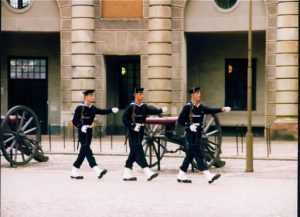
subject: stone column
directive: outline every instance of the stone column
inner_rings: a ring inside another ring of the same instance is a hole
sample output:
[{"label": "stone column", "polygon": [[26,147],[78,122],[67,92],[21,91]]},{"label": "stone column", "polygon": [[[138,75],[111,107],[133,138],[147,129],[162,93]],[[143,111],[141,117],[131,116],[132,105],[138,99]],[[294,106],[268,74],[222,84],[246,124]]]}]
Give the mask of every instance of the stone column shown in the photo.
[{"label": "stone column", "polygon": [[86,89],[95,89],[95,50],[94,33],[95,25],[94,4],[94,0],[72,0],[72,63],[72,87],[71,91],[72,105],[72,110],[74,110],[77,105],[82,102],[83,96],[82,91]]},{"label": "stone column", "polygon": [[172,99],[171,94],[171,80],[172,74],[171,69],[172,65],[171,34],[172,29],[171,24],[171,0],[149,0],[149,30],[148,53],[148,102],[158,107],[165,105],[169,107],[168,114],[169,112]]},{"label": "stone column", "polygon": [[61,110],[60,125],[63,126],[64,122],[70,120],[72,116],[71,105],[71,86],[72,77],[71,73],[72,69],[71,65],[72,53],[71,55],[72,50],[71,45],[72,45],[71,40],[71,28],[72,6],[71,1],[57,0],[60,12],[60,34],[61,56]]},{"label": "stone column", "polygon": [[276,55],[276,93],[275,106],[276,118],[272,126],[272,136],[287,139],[295,139],[297,136],[298,100],[298,27],[298,10],[299,4],[298,0],[292,0],[288,1],[284,0],[278,0],[277,25],[277,32]]},{"label": "stone column", "polygon": [[266,10],[267,14],[266,25],[266,65],[265,80],[266,80],[265,84],[266,88],[265,95],[265,122],[267,126],[273,123],[276,117],[275,108],[276,88],[275,90],[276,84],[276,48],[277,34],[276,36],[277,30],[277,1],[270,0],[266,2]]}]

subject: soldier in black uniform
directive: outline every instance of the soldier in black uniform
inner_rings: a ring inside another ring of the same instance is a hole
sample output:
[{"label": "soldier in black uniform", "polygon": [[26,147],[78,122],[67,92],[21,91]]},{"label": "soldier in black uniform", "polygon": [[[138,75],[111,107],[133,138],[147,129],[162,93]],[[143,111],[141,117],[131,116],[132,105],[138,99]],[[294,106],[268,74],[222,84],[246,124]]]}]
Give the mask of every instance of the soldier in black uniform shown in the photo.
[{"label": "soldier in black uniform", "polygon": [[157,115],[167,111],[167,106],[160,109],[155,109],[148,107],[146,103],[142,103],[143,97],[143,92],[144,88],[135,88],[134,97],[135,101],[127,106],[125,110],[122,118],[124,125],[128,128],[129,132],[129,142],[130,152],[128,158],[126,162],[125,167],[123,178],[124,181],[136,181],[137,179],[132,173],[133,162],[136,162],[143,170],[147,177],[148,181],[149,181],[158,176],[158,173],[151,171],[146,160],[142,145],[142,142],[144,134],[144,125],[147,115]]},{"label": "soldier in black uniform", "polygon": [[96,173],[99,179],[108,172],[106,169],[100,169],[97,164],[94,157],[90,146],[92,138],[92,132],[93,122],[96,114],[100,114],[103,115],[113,113],[117,113],[119,109],[115,107],[110,109],[100,109],[91,104],[94,102],[94,90],[87,90],[83,92],[84,96],[84,100],[83,104],[78,106],[75,111],[72,122],[78,129],[79,141],[81,145],[80,150],[78,156],[76,160],[73,164],[73,168],[71,172],[71,178],[78,179],[84,179],[78,172],[78,170],[82,164],[85,158],[86,157],[90,166]]},{"label": "soldier in black uniform", "polygon": [[222,112],[228,112],[232,109],[230,107],[214,108],[210,108],[200,104],[201,93],[199,87],[195,87],[188,91],[191,95],[191,102],[187,103],[183,108],[178,118],[178,123],[185,127],[187,143],[188,143],[188,148],[186,152],[186,156],[184,159],[177,176],[177,181],[185,183],[191,183],[191,180],[187,177],[186,173],[189,165],[193,160],[195,158],[199,170],[203,172],[209,183],[213,182],[221,176],[220,174],[213,174],[208,170],[207,166],[204,162],[204,158],[202,153],[200,149],[201,141],[202,143],[201,136],[203,132],[203,119],[205,114],[212,114]]}]

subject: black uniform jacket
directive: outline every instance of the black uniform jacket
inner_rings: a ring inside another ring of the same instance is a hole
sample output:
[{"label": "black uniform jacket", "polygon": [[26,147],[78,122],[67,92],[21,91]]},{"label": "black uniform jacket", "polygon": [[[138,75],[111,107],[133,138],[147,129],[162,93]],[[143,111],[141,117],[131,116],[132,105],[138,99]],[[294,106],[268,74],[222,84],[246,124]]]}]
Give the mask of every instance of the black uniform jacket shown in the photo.
[{"label": "black uniform jacket", "polygon": [[162,113],[162,109],[150,108],[152,107],[147,106],[147,104],[143,103],[139,104],[141,105],[134,104],[136,103],[132,103],[128,105],[125,110],[122,117],[123,124],[128,128],[132,130],[135,128],[137,122],[138,123],[142,124],[145,123],[145,122],[147,115],[158,115]]},{"label": "black uniform jacket", "polygon": [[74,125],[75,126],[79,129],[84,125],[91,125],[93,122],[96,114],[100,114],[103,115],[112,113],[112,109],[100,109],[96,107],[93,105],[89,106],[89,107],[83,104],[81,105],[79,105],[75,110],[75,111],[72,122]]},{"label": "black uniform jacket", "polygon": [[189,126],[192,124],[199,124],[198,129],[201,129],[203,125],[203,119],[205,114],[213,114],[222,112],[222,109],[220,108],[213,108],[207,107],[201,104],[195,105],[192,104],[192,102],[188,102],[183,108],[178,118],[178,123],[183,126],[186,127],[186,131],[189,132],[191,132]]}]

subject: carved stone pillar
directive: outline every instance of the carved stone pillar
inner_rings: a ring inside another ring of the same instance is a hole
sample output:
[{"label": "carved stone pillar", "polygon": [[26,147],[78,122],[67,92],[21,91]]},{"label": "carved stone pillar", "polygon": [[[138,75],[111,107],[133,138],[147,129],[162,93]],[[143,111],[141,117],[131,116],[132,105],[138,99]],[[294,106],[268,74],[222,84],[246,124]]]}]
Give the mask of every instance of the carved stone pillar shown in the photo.
[{"label": "carved stone pillar", "polygon": [[279,0],[278,2],[277,17],[277,31],[276,54],[276,85],[275,108],[276,119],[272,125],[272,136],[287,139],[295,139],[297,135],[298,107],[298,24],[299,4],[298,0],[289,1]]},{"label": "carved stone pillar", "polygon": [[94,33],[95,25],[94,4],[94,0],[72,0],[72,33],[71,37],[72,47],[72,59],[71,63],[72,67],[72,87],[71,91],[72,105],[72,110],[81,102],[83,98],[82,91],[86,89],[95,89],[96,86],[95,81],[95,48]]},{"label": "carved stone pillar", "polygon": [[[171,0],[149,0],[149,30],[148,53],[148,97],[148,102],[154,104],[158,107],[161,107],[163,105],[170,107],[172,99],[171,94],[171,85],[172,71],[171,73],[172,55],[171,42],[172,38],[171,31],[172,31],[171,22]],[[169,108],[168,114],[170,110]]]}]

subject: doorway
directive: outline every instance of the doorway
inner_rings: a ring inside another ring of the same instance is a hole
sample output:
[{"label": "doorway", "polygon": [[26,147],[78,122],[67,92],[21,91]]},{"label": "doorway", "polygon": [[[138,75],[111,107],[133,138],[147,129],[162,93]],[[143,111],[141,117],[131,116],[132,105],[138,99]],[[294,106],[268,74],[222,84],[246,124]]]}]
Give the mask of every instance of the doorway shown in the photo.
[{"label": "doorway", "polygon": [[36,114],[40,122],[42,135],[47,133],[48,119],[48,111],[47,100],[48,80],[47,76],[48,72],[47,67],[48,67],[47,58],[35,57],[8,57],[8,80],[9,78],[8,87],[8,104],[9,108],[13,107],[17,105],[23,105],[28,107],[32,109]]},{"label": "doorway", "polygon": [[[115,115],[111,115],[107,117],[107,125],[110,126],[114,126],[113,134],[124,134],[124,127],[121,119],[122,119],[123,110],[133,101],[133,96],[134,88],[140,85],[141,75],[140,56],[106,56],[105,58],[107,77],[107,107],[119,107],[120,111]],[[108,126],[108,131],[110,128]],[[112,133],[111,131],[107,133]]]}]

